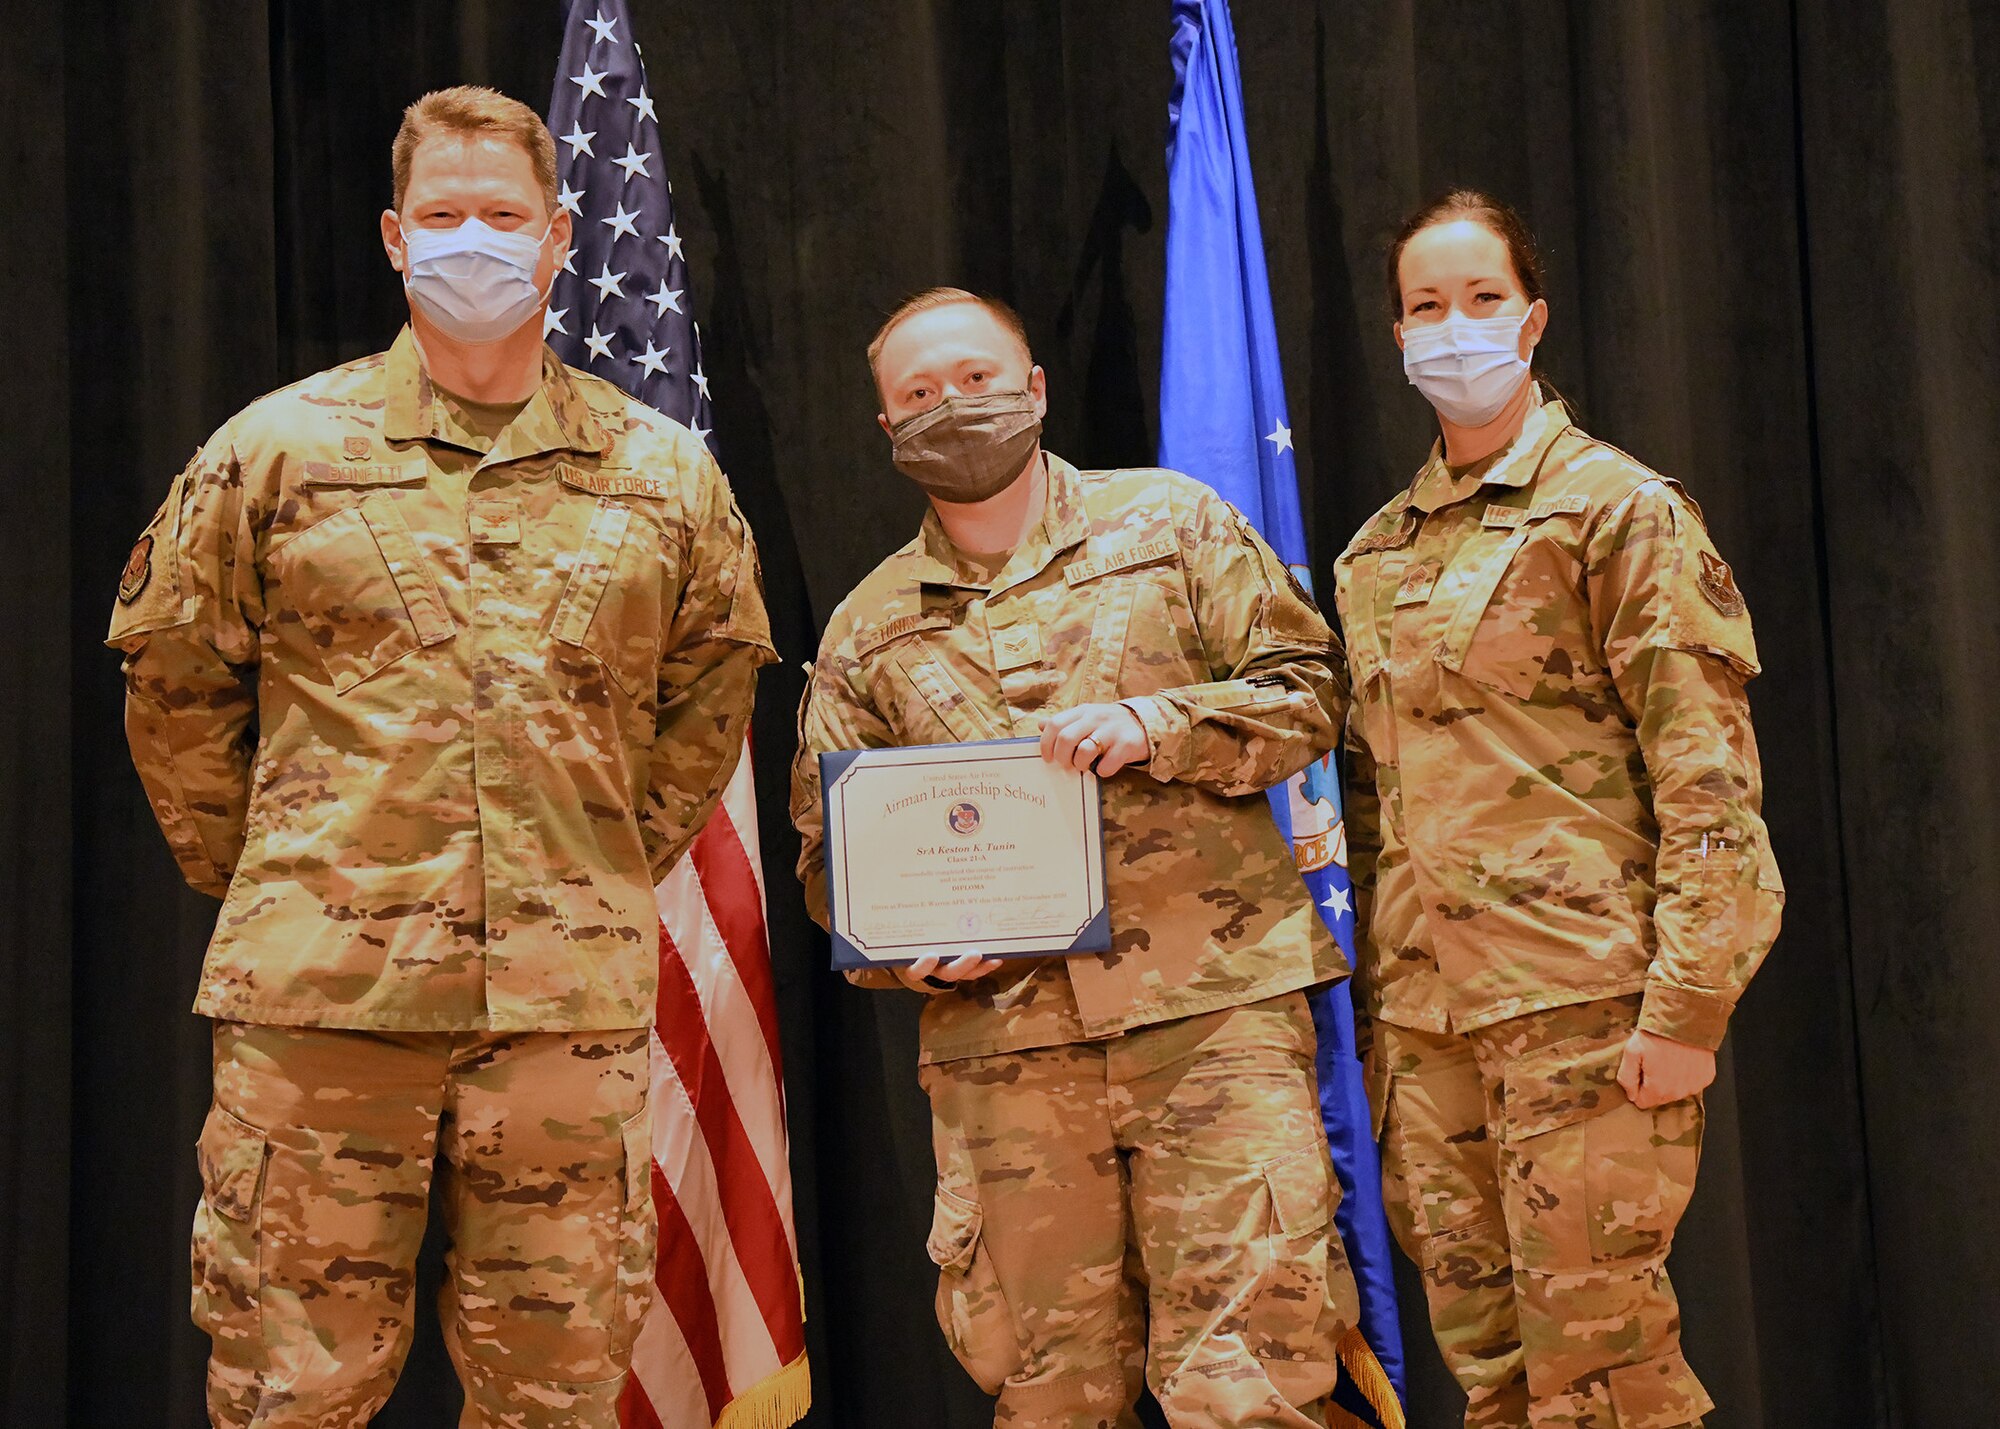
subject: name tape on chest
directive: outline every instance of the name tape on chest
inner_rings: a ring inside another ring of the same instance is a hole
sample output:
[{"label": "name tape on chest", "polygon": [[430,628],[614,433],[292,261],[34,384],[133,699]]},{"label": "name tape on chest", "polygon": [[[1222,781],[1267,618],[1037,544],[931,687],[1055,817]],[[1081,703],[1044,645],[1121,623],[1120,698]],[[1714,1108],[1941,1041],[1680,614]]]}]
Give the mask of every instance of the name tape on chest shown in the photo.
[{"label": "name tape on chest", "polygon": [[629,472],[611,471],[584,472],[565,465],[559,469],[559,479],[564,486],[595,496],[637,496],[663,500],[668,494],[665,484],[660,479]]},{"label": "name tape on chest", "polygon": [[1415,534],[1418,522],[1406,512],[1399,515],[1395,526],[1364,536],[1354,542],[1351,553],[1356,556],[1397,548],[1407,543]]},{"label": "name tape on chest", "polygon": [[305,485],[348,488],[387,485],[419,484],[427,477],[427,464],[422,458],[396,463],[337,463],[310,461],[303,463],[303,476]]},{"label": "name tape on chest", "polygon": [[1072,562],[1065,567],[1064,576],[1068,585],[1073,586],[1113,573],[1162,560],[1179,557],[1179,545],[1172,537],[1166,537],[1143,543],[1136,543],[1113,549],[1093,558]]},{"label": "name tape on chest", "polygon": [[865,656],[908,635],[924,630],[948,628],[953,624],[951,613],[944,611],[912,612],[896,617],[858,637],[856,641],[856,656]]}]

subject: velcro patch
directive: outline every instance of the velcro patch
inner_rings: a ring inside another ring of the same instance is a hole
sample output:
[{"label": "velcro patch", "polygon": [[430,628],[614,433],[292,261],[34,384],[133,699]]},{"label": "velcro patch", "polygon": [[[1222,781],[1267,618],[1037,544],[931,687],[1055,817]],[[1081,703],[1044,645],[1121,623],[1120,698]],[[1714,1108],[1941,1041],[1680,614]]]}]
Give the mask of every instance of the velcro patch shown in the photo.
[{"label": "velcro patch", "polygon": [[1523,524],[1528,520],[1529,514],[1525,508],[1496,505],[1489,505],[1482,514],[1481,527],[1499,529],[1512,529]]},{"label": "velcro patch", "polygon": [[1065,569],[1065,581],[1072,586],[1126,569],[1178,556],[1180,547],[1173,538],[1167,537],[1148,542],[1131,544],[1112,550],[1092,559],[1070,563]]},{"label": "velcro patch", "polygon": [[1526,519],[1537,521],[1556,516],[1576,516],[1585,514],[1589,508],[1589,497],[1579,494],[1556,498],[1548,498],[1536,503]]},{"label": "velcro patch", "polygon": [[1713,552],[1703,550],[1700,554],[1702,569],[1697,581],[1698,586],[1705,598],[1725,617],[1735,618],[1747,613],[1747,604],[1734,580],[1732,571],[1726,562]]},{"label": "velcro patch", "polygon": [[510,499],[486,499],[473,502],[467,509],[470,540],[479,545],[519,545],[522,539],[522,527],[519,503]]},{"label": "velcro patch", "polygon": [[303,464],[304,483],[309,486],[362,487],[421,483],[426,479],[427,464],[422,458],[396,463],[348,464],[308,461]]},{"label": "velcro patch", "polygon": [[1399,515],[1397,524],[1387,530],[1366,536],[1356,541],[1352,548],[1353,554],[1360,555],[1399,547],[1407,543],[1415,534],[1418,523],[1408,512]]},{"label": "velcro patch", "polygon": [[145,589],[151,577],[151,565],[155,542],[151,532],[140,536],[131,551],[121,574],[118,589],[119,602],[130,605]]},{"label": "velcro patch", "polygon": [[996,672],[1003,673],[1043,663],[1042,644],[1038,627],[1033,625],[1020,625],[993,631]]},{"label": "velcro patch", "polygon": [[1434,562],[1424,562],[1411,567],[1400,582],[1394,600],[1394,606],[1399,608],[1427,603],[1441,573],[1441,564]]},{"label": "velcro patch", "polygon": [[639,496],[663,500],[668,494],[665,484],[657,478],[627,472],[613,471],[584,472],[564,465],[559,472],[560,483],[573,489],[597,496]]}]

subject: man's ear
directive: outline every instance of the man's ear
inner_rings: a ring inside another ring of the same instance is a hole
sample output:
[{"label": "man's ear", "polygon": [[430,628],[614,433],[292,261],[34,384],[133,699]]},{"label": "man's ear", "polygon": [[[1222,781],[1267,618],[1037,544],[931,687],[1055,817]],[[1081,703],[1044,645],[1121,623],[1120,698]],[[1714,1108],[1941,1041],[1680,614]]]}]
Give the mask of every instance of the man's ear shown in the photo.
[{"label": "man's ear", "polygon": [[883,412],[878,412],[876,419],[883,432],[893,438],[894,427]]},{"label": "man's ear", "polygon": [[380,216],[380,230],[383,244],[392,268],[399,273],[404,272],[402,232],[399,218],[393,209],[385,209]]},{"label": "man's ear", "polygon": [[1042,367],[1036,365],[1031,368],[1027,388],[1034,401],[1035,412],[1038,419],[1046,416],[1047,406],[1045,373]]},{"label": "man's ear", "polygon": [[559,207],[551,221],[549,232],[559,247],[566,250],[570,247],[573,234],[572,216],[567,208]]}]

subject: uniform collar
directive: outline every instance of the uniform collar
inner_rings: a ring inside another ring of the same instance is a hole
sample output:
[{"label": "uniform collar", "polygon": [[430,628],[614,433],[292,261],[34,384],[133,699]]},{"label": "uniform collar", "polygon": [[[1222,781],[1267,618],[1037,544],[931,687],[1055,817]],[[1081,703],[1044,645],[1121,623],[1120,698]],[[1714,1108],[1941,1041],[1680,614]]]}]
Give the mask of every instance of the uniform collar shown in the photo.
[{"label": "uniform collar", "polygon": [[1539,405],[1530,413],[1517,437],[1495,458],[1455,478],[1444,459],[1441,441],[1434,443],[1429,458],[1408,491],[1409,504],[1425,514],[1466,499],[1482,487],[1523,488],[1531,485],[1549,448],[1572,421],[1562,401],[1549,398],[1538,385]]},{"label": "uniform collar", "polygon": [[[542,350],[542,382],[525,407],[485,455],[481,465],[495,465],[549,452],[567,450],[603,455],[611,442],[564,365],[545,344]],[[383,434],[390,441],[428,440],[466,447],[427,372],[412,329],[405,325],[386,358],[387,395]]]},{"label": "uniform collar", "polygon": [[[1056,556],[1082,543],[1088,536],[1090,527],[1077,468],[1055,454],[1043,451],[1047,485],[1042,518],[1017,547],[990,586],[992,593],[1026,580],[1043,570]],[[909,571],[918,583],[988,590],[989,584],[968,568],[942,527],[934,509],[927,509]]]}]

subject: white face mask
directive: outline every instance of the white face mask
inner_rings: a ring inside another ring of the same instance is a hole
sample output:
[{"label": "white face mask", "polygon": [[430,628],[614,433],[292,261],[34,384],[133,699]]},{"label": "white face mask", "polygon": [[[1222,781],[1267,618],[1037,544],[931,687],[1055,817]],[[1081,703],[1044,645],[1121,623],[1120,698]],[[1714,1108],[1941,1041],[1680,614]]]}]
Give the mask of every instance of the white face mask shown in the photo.
[{"label": "white face mask", "polygon": [[1525,314],[1473,320],[1456,311],[1438,323],[1403,325],[1403,365],[1408,379],[1441,414],[1459,427],[1476,428],[1495,420],[1528,377],[1531,359],[1519,355],[1521,332],[1534,307]]},{"label": "white face mask", "polygon": [[547,235],[494,229],[471,217],[453,229],[405,229],[405,285],[413,303],[448,337],[470,344],[493,342],[512,334],[544,306],[547,297],[536,284],[535,273]]}]

